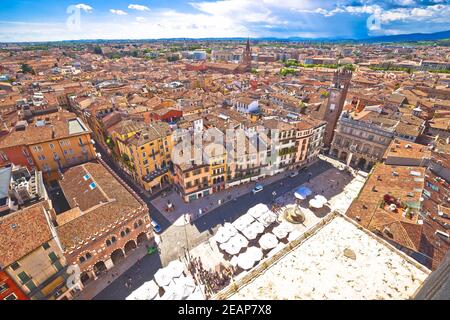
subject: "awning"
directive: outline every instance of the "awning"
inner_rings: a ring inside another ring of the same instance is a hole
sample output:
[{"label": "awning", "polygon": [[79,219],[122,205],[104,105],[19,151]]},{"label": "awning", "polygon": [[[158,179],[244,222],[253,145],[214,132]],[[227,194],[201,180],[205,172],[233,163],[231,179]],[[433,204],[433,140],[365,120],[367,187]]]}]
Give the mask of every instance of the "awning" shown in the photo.
[{"label": "awning", "polygon": [[308,187],[302,186],[298,188],[294,191],[294,196],[298,199],[303,200],[305,199],[312,194],[312,192]]}]

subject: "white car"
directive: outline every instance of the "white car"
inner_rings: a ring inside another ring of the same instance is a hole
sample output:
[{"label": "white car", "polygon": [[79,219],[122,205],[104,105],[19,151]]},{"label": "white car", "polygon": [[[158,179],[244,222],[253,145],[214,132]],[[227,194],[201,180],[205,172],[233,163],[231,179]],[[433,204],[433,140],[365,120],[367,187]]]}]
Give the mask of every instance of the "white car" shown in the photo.
[{"label": "white car", "polygon": [[294,171],[289,174],[289,175],[291,178],[297,176],[299,174],[298,171]]}]

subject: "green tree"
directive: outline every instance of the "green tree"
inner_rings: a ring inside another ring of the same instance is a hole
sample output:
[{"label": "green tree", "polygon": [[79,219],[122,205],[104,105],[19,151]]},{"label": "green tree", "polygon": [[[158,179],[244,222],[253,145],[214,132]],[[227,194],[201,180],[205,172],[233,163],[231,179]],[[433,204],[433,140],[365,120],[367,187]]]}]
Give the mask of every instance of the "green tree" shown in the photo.
[{"label": "green tree", "polygon": [[94,46],[94,53],[100,55],[104,54],[103,53],[102,50],[100,46],[96,46],[95,48]]},{"label": "green tree", "polygon": [[23,74],[29,73],[34,75],[35,73],[34,69],[29,65],[25,63],[24,62],[21,66],[21,70]]}]

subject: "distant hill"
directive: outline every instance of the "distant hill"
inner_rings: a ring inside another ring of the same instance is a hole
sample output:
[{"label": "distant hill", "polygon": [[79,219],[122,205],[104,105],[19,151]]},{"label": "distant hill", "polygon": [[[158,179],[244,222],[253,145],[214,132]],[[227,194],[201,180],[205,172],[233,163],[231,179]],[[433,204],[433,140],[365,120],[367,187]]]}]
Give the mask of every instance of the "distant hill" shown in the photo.
[{"label": "distant hill", "polygon": [[[319,38],[291,37],[284,38],[272,37],[267,37],[251,38],[252,41],[283,42],[328,42],[351,43],[381,43],[406,42],[429,41],[441,40],[446,39],[450,39],[450,30],[432,33],[419,33],[381,36],[356,39],[339,37]],[[14,42],[17,44],[39,44],[64,43],[68,44],[75,43],[106,43],[120,42],[127,43],[149,42],[160,41],[190,41],[194,42],[203,41],[244,41],[248,39],[245,37],[228,37],[216,38],[212,37],[204,38],[183,38],[178,38],[143,39],[91,39],[69,40],[41,42]]]},{"label": "distant hill", "polygon": [[446,31],[431,33],[418,33],[408,34],[394,35],[374,37],[363,39],[358,41],[367,42],[399,42],[422,41],[433,40],[450,39],[450,30]]}]

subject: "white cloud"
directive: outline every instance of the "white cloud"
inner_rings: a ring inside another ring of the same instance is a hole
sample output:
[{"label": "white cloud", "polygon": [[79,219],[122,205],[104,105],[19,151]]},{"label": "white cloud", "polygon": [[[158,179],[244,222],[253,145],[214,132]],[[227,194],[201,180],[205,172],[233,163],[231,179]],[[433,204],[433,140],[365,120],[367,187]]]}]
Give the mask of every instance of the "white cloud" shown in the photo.
[{"label": "white cloud", "polygon": [[79,4],[75,5],[75,7],[86,12],[90,12],[94,9],[92,7],[86,4]]},{"label": "white cloud", "polygon": [[112,14],[121,15],[126,15],[128,14],[124,11],[119,9],[120,10],[114,9],[110,9],[110,11]]},{"label": "white cloud", "polygon": [[145,22],[146,20],[146,18],[144,17],[136,17],[136,21],[139,22]]},{"label": "white cloud", "polygon": [[135,4],[131,4],[127,7],[130,9],[136,10],[139,11],[150,11],[149,7],[142,5]]}]

